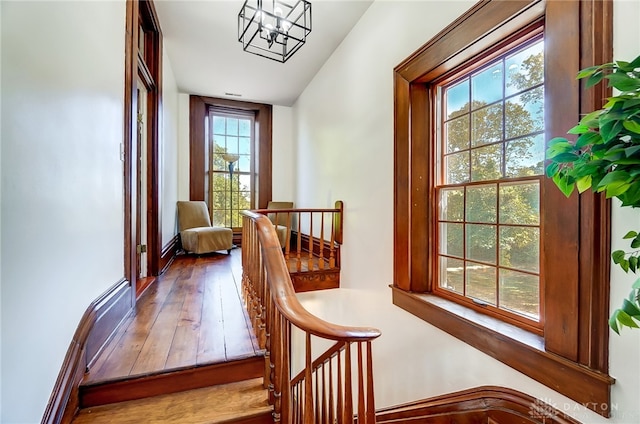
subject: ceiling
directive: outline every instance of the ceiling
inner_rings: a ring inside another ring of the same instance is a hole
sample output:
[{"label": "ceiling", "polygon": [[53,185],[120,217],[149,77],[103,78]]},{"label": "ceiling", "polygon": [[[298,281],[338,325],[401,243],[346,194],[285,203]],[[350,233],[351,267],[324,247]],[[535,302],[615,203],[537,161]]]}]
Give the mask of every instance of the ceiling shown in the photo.
[{"label": "ceiling", "polygon": [[[244,0],[157,0],[155,4],[163,35],[163,40],[180,92],[287,106],[291,106],[311,80],[374,0],[312,0],[312,30],[305,45],[284,64],[245,52],[237,38],[237,16],[243,4]],[[224,93],[238,94],[242,97],[228,95]]]}]

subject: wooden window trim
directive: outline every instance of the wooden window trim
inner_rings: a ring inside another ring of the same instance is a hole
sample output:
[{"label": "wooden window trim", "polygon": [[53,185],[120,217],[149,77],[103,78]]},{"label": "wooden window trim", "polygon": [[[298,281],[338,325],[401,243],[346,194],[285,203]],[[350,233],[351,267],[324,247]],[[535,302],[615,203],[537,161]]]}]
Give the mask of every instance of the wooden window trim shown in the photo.
[{"label": "wooden window trim", "polygon": [[545,96],[552,99],[545,107],[546,137],[563,134],[578,121],[579,115],[601,107],[601,99],[607,97],[607,89],[601,85],[595,90],[584,91],[575,77],[578,69],[612,60],[612,1],[536,0],[510,1],[484,0],[477,4],[395,68],[394,83],[395,152],[394,229],[394,268],[393,299],[394,303],[482,351],[604,416],[610,413],[610,387],[614,381],[608,374],[608,335],[610,204],[602,196],[587,194],[566,199],[547,178],[543,180],[542,193],[548,203],[562,205],[562,213],[542,213],[543,226],[554,241],[542,247],[544,275],[557,283],[547,283],[544,292],[544,336],[540,337],[486,316],[479,318],[474,311],[432,294],[434,269],[429,259],[434,253],[433,210],[433,170],[430,165],[431,143],[430,120],[434,118],[429,103],[429,82],[459,66],[523,28],[543,18],[545,27],[545,72],[554,78],[545,78]]},{"label": "wooden window trim", "polygon": [[190,200],[205,200],[205,164],[207,160],[205,153],[206,136],[205,121],[211,107],[251,111],[255,114],[255,135],[258,147],[254,161],[258,181],[256,182],[257,208],[265,209],[272,195],[272,105],[192,95],[190,101],[190,193]]}]

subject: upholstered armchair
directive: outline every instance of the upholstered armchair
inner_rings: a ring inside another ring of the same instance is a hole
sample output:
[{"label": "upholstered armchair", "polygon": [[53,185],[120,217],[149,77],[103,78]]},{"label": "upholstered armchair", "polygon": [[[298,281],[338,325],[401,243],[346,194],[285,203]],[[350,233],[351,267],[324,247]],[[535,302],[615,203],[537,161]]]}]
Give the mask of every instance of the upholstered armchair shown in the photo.
[{"label": "upholstered armchair", "polygon": [[[294,213],[269,213],[267,217],[271,220],[275,227],[281,247],[285,247],[288,238],[290,240],[291,227],[294,216]],[[282,209],[294,209],[294,202],[269,201],[268,204],[267,209],[271,209],[275,210]]]},{"label": "upholstered armchair", "polygon": [[223,250],[227,250],[229,254],[233,246],[233,234],[231,228],[212,226],[210,219],[207,204],[203,201],[177,201],[178,221],[181,241],[184,250],[191,253],[200,254]]}]

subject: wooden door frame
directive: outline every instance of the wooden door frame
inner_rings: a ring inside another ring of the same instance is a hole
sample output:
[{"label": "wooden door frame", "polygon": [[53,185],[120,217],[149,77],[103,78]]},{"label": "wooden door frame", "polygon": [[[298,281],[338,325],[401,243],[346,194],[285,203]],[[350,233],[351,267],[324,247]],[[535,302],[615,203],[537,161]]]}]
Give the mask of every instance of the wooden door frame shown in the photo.
[{"label": "wooden door frame", "polygon": [[[135,289],[137,278],[137,254],[136,250],[137,206],[137,154],[136,142],[137,134],[137,78],[141,77],[149,89],[147,107],[147,146],[148,152],[147,175],[147,196],[148,276],[159,275],[159,267],[162,248],[161,243],[161,216],[159,186],[159,141],[161,133],[160,118],[162,99],[162,35],[156,11],[152,0],[127,0],[126,17],[125,82],[124,134],[123,147],[124,173],[124,271],[125,277]],[[138,41],[141,25],[147,34],[144,39],[144,53],[140,49]],[[132,290],[132,302],[135,303],[135,290]]]}]

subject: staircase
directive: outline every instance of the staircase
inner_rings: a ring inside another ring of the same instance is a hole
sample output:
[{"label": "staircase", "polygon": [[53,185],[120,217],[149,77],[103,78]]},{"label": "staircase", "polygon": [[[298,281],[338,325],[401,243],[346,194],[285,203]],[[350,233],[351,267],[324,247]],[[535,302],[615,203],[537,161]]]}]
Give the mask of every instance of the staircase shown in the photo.
[{"label": "staircase", "polygon": [[247,380],[197,389],[98,406],[83,408],[73,421],[74,424],[83,424],[158,423],[204,424],[225,423],[264,424],[273,423],[272,414],[272,407],[268,404],[267,390],[263,388],[262,377]]}]

